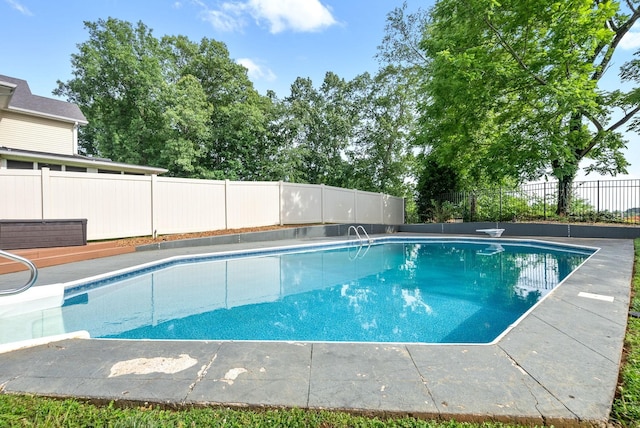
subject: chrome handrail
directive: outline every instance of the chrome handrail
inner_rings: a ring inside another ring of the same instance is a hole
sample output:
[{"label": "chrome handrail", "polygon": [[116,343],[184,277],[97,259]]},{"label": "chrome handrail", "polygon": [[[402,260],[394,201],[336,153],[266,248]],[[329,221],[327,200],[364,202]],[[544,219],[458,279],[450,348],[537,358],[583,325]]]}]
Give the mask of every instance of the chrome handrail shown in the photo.
[{"label": "chrome handrail", "polygon": [[361,230],[364,235],[369,243],[372,243],[373,241],[369,236],[365,229],[362,225],[359,225],[356,229],[356,231]]},{"label": "chrome handrail", "polygon": [[347,239],[349,239],[351,234],[351,230],[353,230],[357,239],[358,239],[361,243],[362,239],[355,225],[350,225],[349,229],[348,227]]},{"label": "chrome handrail", "polygon": [[36,282],[38,275],[38,271],[35,265],[29,260],[23,257],[1,250],[0,251],[0,255],[15,261],[20,262],[26,265],[30,270],[31,275],[29,281],[23,286],[19,288],[4,290],[0,290],[0,296],[5,295],[11,295],[18,294],[25,291],[31,287]]},{"label": "chrome handrail", "polygon": [[362,232],[366,238],[367,243],[372,243],[373,241],[369,236],[365,228],[361,225],[356,226],[352,225],[348,228],[347,238],[350,238],[351,234],[351,230],[353,230],[355,234],[356,237],[360,243],[361,245],[364,240],[365,240],[358,231],[362,231]]},{"label": "chrome handrail", "polygon": [[[352,229],[358,242],[358,249],[354,257],[349,256],[350,260],[354,260],[358,258],[363,258],[367,253],[373,241],[369,236],[365,229],[362,225],[355,226],[351,225],[348,230],[347,235],[348,240],[351,234]],[[367,244],[366,248],[362,254],[360,254],[363,248],[365,241]],[[366,240],[361,236],[360,231],[366,236]]]}]

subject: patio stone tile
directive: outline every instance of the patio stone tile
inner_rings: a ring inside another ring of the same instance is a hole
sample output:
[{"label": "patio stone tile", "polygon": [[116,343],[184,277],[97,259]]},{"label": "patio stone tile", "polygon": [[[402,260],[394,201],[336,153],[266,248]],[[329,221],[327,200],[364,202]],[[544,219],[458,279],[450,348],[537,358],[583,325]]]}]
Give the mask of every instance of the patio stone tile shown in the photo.
[{"label": "patio stone tile", "polygon": [[227,342],[220,347],[203,377],[195,384],[187,402],[242,403],[249,405],[306,406],[309,387],[309,368],[311,360],[311,345],[298,343],[241,342]]},{"label": "patio stone tile", "polygon": [[226,379],[229,371],[235,369],[242,369],[238,377],[242,379],[308,379],[311,360],[312,345],[307,343],[254,342],[225,342],[218,349],[211,365],[207,370],[206,379]]},{"label": "patio stone tile", "polygon": [[[536,318],[558,330],[568,337],[580,343],[609,360],[614,364],[618,366],[621,356],[623,339],[621,326],[619,322],[611,320],[612,303],[577,297],[571,302],[558,299],[554,296],[550,296],[530,317]],[[604,312],[609,312],[608,316],[600,316]],[[566,317],[568,313],[572,313],[571,317]],[[626,322],[626,312],[623,318]]]},{"label": "patio stone tile", "polygon": [[306,407],[309,387],[308,380],[300,379],[243,379],[239,377],[232,381],[225,381],[220,379],[210,380],[204,380],[196,384],[193,390],[188,396],[186,403],[205,403],[243,406]]},{"label": "patio stone tile", "polygon": [[404,378],[419,379],[419,375],[404,345],[386,344],[351,343],[313,343],[312,379],[360,380],[370,378],[377,378],[382,380]]},{"label": "patio stone tile", "polygon": [[374,411],[395,413],[402,412],[414,414],[437,415],[438,411],[424,384],[418,380],[399,380],[386,382],[381,379],[346,380],[312,379],[308,404],[310,408]]},{"label": "patio stone tile", "polygon": [[537,383],[515,365],[503,351],[496,346],[473,345],[469,346],[462,345],[442,346],[408,345],[409,351],[441,413],[455,416],[462,415],[487,414],[507,420],[514,417],[522,417],[541,424],[543,416],[551,413],[558,417],[569,417],[573,416],[561,403],[547,392]]},{"label": "patio stone tile", "polygon": [[181,404],[189,392],[192,382],[185,379],[181,380],[162,378],[141,378],[137,379],[125,378],[88,379],[64,377],[57,377],[37,378],[24,376],[14,380],[6,385],[5,391],[13,393],[31,393],[36,387],[39,394],[55,397],[71,397],[88,398],[100,400],[128,400],[140,402]]},{"label": "patio stone tile", "polygon": [[408,411],[412,410],[429,413],[438,411],[404,345],[385,344],[321,343],[313,345],[309,406],[319,408],[349,408],[392,411]]},{"label": "patio stone tile", "polygon": [[[615,392],[620,361],[614,361],[602,355],[605,351],[598,350],[596,338],[588,338],[588,344],[596,344],[595,348],[586,345],[536,317],[532,316],[518,326],[500,342],[500,348],[504,349],[516,363],[579,418],[586,420],[606,420]],[[595,336],[602,335],[602,332],[592,331]],[[579,319],[573,322],[580,323]]]}]

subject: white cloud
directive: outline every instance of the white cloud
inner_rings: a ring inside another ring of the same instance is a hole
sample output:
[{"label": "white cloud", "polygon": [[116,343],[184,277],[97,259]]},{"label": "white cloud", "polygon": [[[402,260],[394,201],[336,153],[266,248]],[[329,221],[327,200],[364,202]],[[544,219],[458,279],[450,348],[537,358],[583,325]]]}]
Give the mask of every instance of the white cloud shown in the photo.
[{"label": "white cloud", "polygon": [[276,75],[267,67],[258,64],[251,59],[247,58],[241,58],[236,60],[237,63],[244,66],[248,71],[248,75],[250,79],[254,81],[258,80],[273,81],[276,79]]},{"label": "white cloud", "polygon": [[258,21],[267,21],[270,27],[270,33],[278,33],[286,30],[290,30],[298,32],[309,32],[318,31],[337,23],[329,9],[318,0],[249,0],[246,4],[252,16]]},{"label": "white cloud", "polygon": [[32,12],[25,6],[15,0],[5,0],[7,4],[8,4],[14,9],[18,11],[24,15],[31,16],[33,16]]},{"label": "white cloud", "polygon": [[629,50],[636,49],[640,47],[640,32],[630,31],[620,40],[619,47],[624,50]]},{"label": "white cloud", "polygon": [[266,23],[271,33],[278,33],[288,30],[296,32],[312,32],[321,30],[337,23],[329,8],[321,3],[320,0],[257,0],[229,1],[222,3],[220,7],[216,9],[209,8],[202,0],[193,1],[203,9],[202,14],[205,20],[211,23],[219,31],[234,31],[241,30],[246,24],[245,17],[250,16],[259,24]]},{"label": "white cloud", "polygon": [[209,9],[202,12],[203,19],[211,24],[218,31],[226,32],[241,31],[245,24],[244,20],[240,17],[235,16],[224,11],[216,10],[209,10]]}]

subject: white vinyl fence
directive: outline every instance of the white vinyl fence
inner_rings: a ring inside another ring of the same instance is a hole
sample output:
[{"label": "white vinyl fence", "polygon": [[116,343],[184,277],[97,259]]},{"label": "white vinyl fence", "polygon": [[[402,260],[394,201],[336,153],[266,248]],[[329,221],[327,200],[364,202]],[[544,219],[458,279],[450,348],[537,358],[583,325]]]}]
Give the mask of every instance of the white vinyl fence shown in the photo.
[{"label": "white vinyl fence", "polygon": [[87,240],[96,240],[250,227],[293,224],[332,223],[399,224],[404,223],[404,199],[382,194],[326,186],[277,182],[245,182],[187,179],[163,177],[64,172],[43,170],[0,170],[0,219],[19,220],[87,219]]}]

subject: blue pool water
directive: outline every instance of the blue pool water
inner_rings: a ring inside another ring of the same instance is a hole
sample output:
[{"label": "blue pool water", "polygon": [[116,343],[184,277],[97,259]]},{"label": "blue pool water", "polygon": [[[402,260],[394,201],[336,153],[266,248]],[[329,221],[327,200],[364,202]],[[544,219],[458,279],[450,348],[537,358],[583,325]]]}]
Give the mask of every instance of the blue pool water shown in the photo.
[{"label": "blue pool water", "polygon": [[315,248],[290,248],[285,251],[263,251],[226,257],[214,256],[176,260],[135,272],[68,289],[61,313],[65,331],[88,330],[92,337],[138,339],[256,340],[453,343],[489,343],[497,337],[547,294],[594,252],[590,249],[513,241],[405,239],[386,238],[370,246],[358,247],[352,243]]}]

